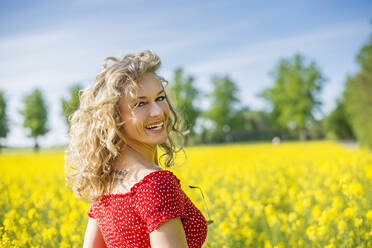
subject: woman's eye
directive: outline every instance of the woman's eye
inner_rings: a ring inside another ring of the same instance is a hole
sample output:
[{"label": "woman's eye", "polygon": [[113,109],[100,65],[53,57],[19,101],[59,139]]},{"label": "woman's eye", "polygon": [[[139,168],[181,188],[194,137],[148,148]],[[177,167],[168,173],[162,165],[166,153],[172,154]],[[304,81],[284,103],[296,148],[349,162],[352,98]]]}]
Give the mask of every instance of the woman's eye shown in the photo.
[{"label": "woman's eye", "polygon": [[[136,104],[135,107],[140,107],[145,105],[147,103],[145,102],[140,102]],[[164,96],[158,96],[160,97],[156,98],[156,101],[162,101],[166,99],[166,97]]]},{"label": "woman's eye", "polygon": [[157,101],[163,101],[165,98],[165,96],[161,96],[157,98]]},{"label": "woman's eye", "polygon": [[146,102],[140,102],[136,104],[136,107],[140,107],[146,104],[144,103]]}]

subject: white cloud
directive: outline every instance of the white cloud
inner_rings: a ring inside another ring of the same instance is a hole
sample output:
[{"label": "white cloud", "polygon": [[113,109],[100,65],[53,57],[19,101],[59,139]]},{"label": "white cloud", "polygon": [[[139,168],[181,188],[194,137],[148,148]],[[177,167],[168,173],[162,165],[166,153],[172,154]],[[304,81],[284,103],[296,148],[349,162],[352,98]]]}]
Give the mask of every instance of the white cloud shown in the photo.
[{"label": "white cloud", "polygon": [[340,70],[342,65],[346,71],[353,67],[353,59],[354,53],[344,59],[343,64],[336,65],[337,61],[325,61],[329,55],[327,51],[346,42],[354,41],[361,44],[369,30],[367,23],[354,22],[338,26],[325,28],[308,32],[298,35],[265,41],[259,43],[249,44],[244,47],[233,48],[229,50],[225,50],[223,54],[213,60],[206,60],[186,67],[187,71],[195,75],[199,75],[202,80],[198,80],[205,90],[209,90],[208,83],[211,74],[230,74],[234,80],[239,83],[241,89],[240,94],[244,104],[247,104],[256,109],[260,109],[265,106],[264,102],[255,95],[261,91],[264,86],[267,87],[272,80],[269,74],[275,67],[280,58],[293,56],[297,52],[301,52],[308,59],[316,61],[329,81],[325,86],[322,96],[325,106],[326,113],[332,109],[334,100],[340,93],[343,88],[342,84],[347,72]]},{"label": "white cloud", "polygon": [[220,58],[212,61],[209,60],[189,66],[188,69],[194,73],[212,73],[218,71],[231,71],[243,67],[269,60],[272,61],[276,61],[279,57],[283,56],[287,57],[298,51],[312,51],[314,52],[319,49],[323,49],[333,45],[337,40],[346,37],[351,37],[355,35],[368,33],[368,27],[362,23],[351,23],[345,26],[327,27],[327,28],[294,36],[265,41],[258,43],[250,44],[244,47],[233,48],[224,52]]}]

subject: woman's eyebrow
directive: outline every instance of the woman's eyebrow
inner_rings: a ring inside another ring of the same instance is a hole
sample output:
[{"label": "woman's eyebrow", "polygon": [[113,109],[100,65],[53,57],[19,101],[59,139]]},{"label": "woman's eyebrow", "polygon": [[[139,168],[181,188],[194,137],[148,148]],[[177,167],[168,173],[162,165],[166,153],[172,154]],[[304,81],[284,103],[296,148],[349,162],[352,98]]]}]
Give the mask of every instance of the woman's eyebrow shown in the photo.
[{"label": "woman's eyebrow", "polygon": [[[141,99],[145,99],[148,97],[144,96],[140,96],[137,98]],[[158,95],[164,92],[164,89],[163,89],[156,94]]]}]

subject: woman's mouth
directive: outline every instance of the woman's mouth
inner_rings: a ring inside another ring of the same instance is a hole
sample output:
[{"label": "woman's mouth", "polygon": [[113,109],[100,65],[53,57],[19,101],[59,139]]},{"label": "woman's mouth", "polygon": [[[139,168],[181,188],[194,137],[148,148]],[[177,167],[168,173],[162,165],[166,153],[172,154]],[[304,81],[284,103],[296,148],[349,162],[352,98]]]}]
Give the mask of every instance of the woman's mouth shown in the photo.
[{"label": "woman's mouth", "polygon": [[145,127],[147,130],[153,133],[159,133],[163,131],[164,129],[164,122],[162,121],[157,123],[151,124]]}]

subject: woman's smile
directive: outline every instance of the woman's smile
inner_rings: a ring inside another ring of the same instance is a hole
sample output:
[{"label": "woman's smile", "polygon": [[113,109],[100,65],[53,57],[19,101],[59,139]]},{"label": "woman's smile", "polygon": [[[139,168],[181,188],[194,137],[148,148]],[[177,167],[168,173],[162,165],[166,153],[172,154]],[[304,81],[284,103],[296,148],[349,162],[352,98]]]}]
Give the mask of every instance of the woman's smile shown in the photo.
[{"label": "woman's smile", "polygon": [[164,122],[162,121],[158,122],[155,122],[145,127],[149,132],[154,133],[160,133],[164,131],[165,130],[164,126]]}]

